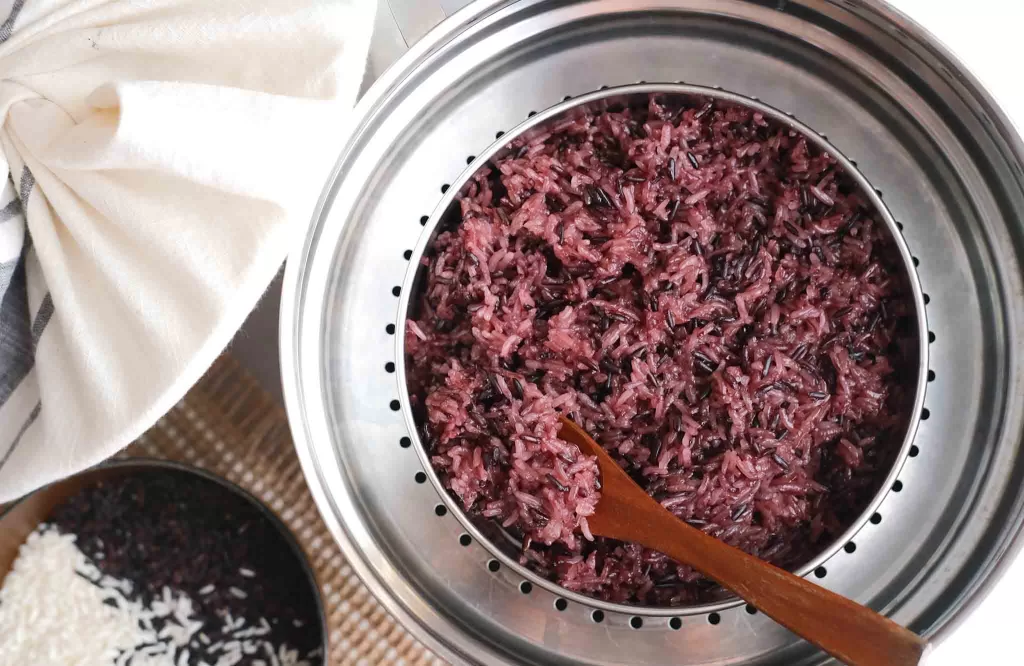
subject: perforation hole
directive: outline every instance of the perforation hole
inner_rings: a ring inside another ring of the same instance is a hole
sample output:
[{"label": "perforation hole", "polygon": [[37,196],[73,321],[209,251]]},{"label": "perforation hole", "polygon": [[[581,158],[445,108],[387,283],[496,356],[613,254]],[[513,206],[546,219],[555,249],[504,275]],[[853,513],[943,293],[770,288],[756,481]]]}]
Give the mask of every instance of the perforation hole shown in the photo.
[{"label": "perforation hole", "polygon": [[493,573],[499,571],[500,567],[500,562],[494,559],[489,560],[487,565],[489,570]]},{"label": "perforation hole", "polygon": [[447,509],[443,504],[436,505],[434,510],[435,514],[439,517],[444,517],[447,513]]},{"label": "perforation hole", "polygon": [[399,401],[397,400],[392,400],[389,405],[391,410],[394,411],[399,411],[401,406]]},{"label": "perforation hole", "polygon": [[399,286],[394,286],[392,289],[392,293],[395,297],[399,297],[401,293],[401,287]]},{"label": "perforation hole", "polygon": [[406,250],[403,252],[403,256],[406,261],[411,260],[412,256],[412,250]]},{"label": "perforation hole", "polygon": [[466,163],[467,165],[472,164],[473,160],[474,162],[477,156],[471,155],[466,158]]},{"label": "perforation hole", "polygon": [[930,410],[926,408],[922,408],[921,419],[924,420],[928,420],[930,417]]},{"label": "perforation hole", "polygon": [[567,95],[563,97],[562,100],[564,102],[571,100],[574,97],[571,95]]},{"label": "perforation hole", "polygon": [[745,606],[745,610],[747,614],[751,615],[755,615],[758,611],[757,610],[754,606],[750,604],[746,604]]},{"label": "perforation hole", "polygon": [[444,194],[450,189],[450,184],[444,183],[446,184],[442,184],[441,188],[441,193]]},{"label": "perforation hole", "polygon": [[409,448],[411,445],[411,439],[408,437],[402,437],[400,440],[400,446],[403,448]]},{"label": "perforation hole", "polygon": [[936,336],[934,332],[930,331],[929,331],[928,335],[928,339],[929,343],[934,343],[936,339]]},{"label": "perforation hole", "polygon": [[556,609],[561,612],[566,610],[568,606],[568,602],[562,598],[560,598],[555,601],[554,605]]},{"label": "perforation hole", "polygon": [[927,374],[927,380],[928,382],[932,382],[936,379],[936,375],[934,371],[933,370],[929,370]]},{"label": "perforation hole", "polygon": [[925,293],[924,292],[923,297],[924,302],[926,305],[930,304],[930,299],[931,301],[929,294]]},{"label": "perforation hole", "polygon": [[915,445],[913,445],[910,450],[909,452],[909,456],[912,457],[917,457],[919,454],[919,448]]},{"label": "perforation hole", "polygon": [[472,542],[472,537],[468,534],[462,534],[459,538],[459,542],[461,546],[466,547],[470,546]]},{"label": "perforation hole", "polygon": [[414,478],[417,484],[421,484],[426,483],[427,477],[425,473],[421,471],[416,473]]},{"label": "perforation hole", "polygon": [[875,513],[871,516],[870,521],[871,523],[877,525],[881,523],[882,521],[882,517],[880,513]]},{"label": "perforation hole", "polygon": [[603,622],[604,618],[604,612],[600,610],[594,610],[591,614],[591,618],[593,622],[598,623]]},{"label": "perforation hole", "polygon": [[523,594],[530,594],[533,588],[531,583],[527,581],[522,581],[519,586],[520,592]]},{"label": "perforation hole", "polygon": [[535,116],[537,113],[537,111],[532,110],[528,113],[527,117],[529,118]]},{"label": "perforation hole", "polygon": [[388,335],[394,335],[396,328],[394,324],[387,324],[385,329]]},{"label": "perforation hole", "polygon": [[425,215],[422,215],[420,219],[420,224],[424,226],[426,225],[429,220],[429,216]]},{"label": "perforation hole", "polygon": [[903,484],[901,480],[896,480],[893,484],[892,488],[893,492],[901,492],[903,488]]},{"label": "perforation hole", "polygon": [[849,554],[853,554],[856,551],[857,547],[855,543],[851,541],[847,543],[844,547],[844,551]]},{"label": "perforation hole", "polygon": [[915,256],[912,257],[912,262],[915,267],[919,267],[920,263],[920,260]]},{"label": "perforation hole", "polygon": [[495,139],[500,139],[506,133],[503,131],[497,131],[495,135]]},{"label": "perforation hole", "polygon": [[814,570],[814,574],[817,578],[821,579],[826,577],[827,573],[827,569],[823,566],[819,566]]},{"label": "perforation hole", "polygon": [[391,362],[387,362],[385,365],[385,369],[387,373],[394,373],[396,369],[395,363]]},{"label": "perforation hole", "polygon": [[718,625],[721,621],[721,617],[717,612],[709,614],[707,619],[710,625]]},{"label": "perforation hole", "polygon": [[643,624],[643,619],[637,616],[633,616],[630,620],[630,626],[634,629],[638,629],[642,628]]},{"label": "perforation hole", "polygon": [[896,224],[897,228],[902,232],[904,230],[904,226],[901,222],[897,221]]},{"label": "perforation hole", "polygon": [[677,617],[672,617],[669,622],[669,627],[673,630],[678,631],[682,626],[682,620]]}]

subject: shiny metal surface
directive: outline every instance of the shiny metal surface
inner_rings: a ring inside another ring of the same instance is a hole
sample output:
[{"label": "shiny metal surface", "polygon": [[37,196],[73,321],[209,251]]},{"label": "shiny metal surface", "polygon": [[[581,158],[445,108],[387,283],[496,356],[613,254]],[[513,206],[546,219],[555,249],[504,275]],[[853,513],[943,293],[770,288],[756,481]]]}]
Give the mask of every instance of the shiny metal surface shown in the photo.
[{"label": "shiny metal surface", "polygon": [[631,628],[629,614],[607,611],[601,624],[592,620],[593,604],[571,601],[563,612],[554,607],[556,596],[544,588],[523,594],[513,567],[488,568],[492,555],[476,541],[461,547],[462,525],[454,515],[434,512],[442,500],[427,478],[400,410],[400,379],[384,365],[397,362],[395,338],[386,327],[399,324],[399,301],[391,290],[404,282],[409,267],[404,255],[422,239],[421,216],[429,216],[442,200],[441,184],[453,184],[496,135],[569,95],[644,80],[719,86],[784,109],[826,136],[878,188],[916,258],[927,305],[932,372],[925,404],[928,414],[899,476],[900,490],[886,495],[873,520],[854,537],[855,552],[840,551],[826,562],[826,586],[891,614],[898,621],[939,641],[1019,546],[1024,490],[1020,445],[1024,422],[1018,396],[1024,374],[1019,353],[1024,322],[1024,291],[1020,261],[1024,246],[1024,146],[971,76],[916,26],[874,1],[647,0],[490,1],[471,6],[432,31],[374,86],[359,107],[353,133],[312,225],[290,260],[282,308],[282,362],[288,408],[303,468],[324,518],[355,568],[390,611],[440,654],[459,663],[556,664],[819,664],[826,659],[767,619],[736,608],[679,619],[646,617],[640,630]]},{"label": "shiny metal surface", "polygon": [[[915,398],[905,416],[907,426],[898,456],[876,496],[847,530],[819,554],[798,568],[795,573],[804,577],[814,571],[848,543],[871,518],[896,480],[914,442],[924,404],[929,355],[928,332],[923,295],[910,252],[900,230],[879,195],[854,165],[823,137],[787,114],[755,100],[718,89],[682,84],[635,84],[591,92],[560,103],[527,119],[492,143],[452,183],[430,216],[409,260],[410,266],[401,289],[396,326],[400,332],[412,302],[417,298],[425,270],[420,263],[440,229],[460,215],[455,201],[474,174],[494,159],[506,155],[508,143],[519,137],[542,134],[563,119],[567,113],[585,110],[597,114],[610,106],[645,108],[652,94],[666,100],[678,100],[699,108],[707,98],[753,108],[779,125],[789,127],[804,135],[810,143],[832,154],[874,208],[897,246],[903,261],[903,279],[909,286],[917,318],[917,376],[902,378],[908,390]],[[396,360],[400,401],[409,434],[424,470],[447,508],[462,524],[467,533],[491,552],[504,566],[512,568],[518,575],[560,597],[589,607],[631,616],[669,617],[706,614],[742,605],[742,601],[734,597],[698,606],[677,608],[634,607],[602,601],[566,590],[517,563],[521,544],[485,521],[473,521],[464,514],[458,501],[449,496],[431,464],[418,432],[406,387],[404,335],[396,335]]]}]

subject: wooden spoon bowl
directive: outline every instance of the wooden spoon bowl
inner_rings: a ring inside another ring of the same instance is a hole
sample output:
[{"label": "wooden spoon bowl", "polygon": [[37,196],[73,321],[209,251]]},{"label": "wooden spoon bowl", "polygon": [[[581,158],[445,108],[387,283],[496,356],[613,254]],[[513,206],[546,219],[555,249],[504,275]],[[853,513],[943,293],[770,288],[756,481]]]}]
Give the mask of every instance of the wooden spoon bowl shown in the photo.
[{"label": "wooden spoon bowl", "polygon": [[641,489],[585,431],[564,416],[559,436],[564,440],[577,445],[583,453],[597,457],[602,482],[601,497],[594,514],[587,519],[591,533],[596,535],[639,544],[658,551],[701,572],[755,607],[777,622],[850,666],[920,666],[929,647],[921,637],[870,609],[724,543],[679,519]]}]

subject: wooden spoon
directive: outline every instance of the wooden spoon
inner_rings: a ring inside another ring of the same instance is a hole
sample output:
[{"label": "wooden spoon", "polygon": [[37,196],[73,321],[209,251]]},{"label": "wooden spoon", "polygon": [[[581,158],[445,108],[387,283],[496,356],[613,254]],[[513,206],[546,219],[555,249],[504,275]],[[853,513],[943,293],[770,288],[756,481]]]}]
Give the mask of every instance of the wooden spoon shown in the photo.
[{"label": "wooden spoon", "polygon": [[927,643],[917,635],[874,611],[726,544],[677,518],[642,490],[594,440],[574,422],[563,416],[559,437],[578,446],[583,453],[596,456],[602,480],[601,498],[594,514],[587,519],[592,534],[640,544],[661,552],[677,561],[691,566],[748,602],[783,626],[850,666],[920,666],[927,650]]}]

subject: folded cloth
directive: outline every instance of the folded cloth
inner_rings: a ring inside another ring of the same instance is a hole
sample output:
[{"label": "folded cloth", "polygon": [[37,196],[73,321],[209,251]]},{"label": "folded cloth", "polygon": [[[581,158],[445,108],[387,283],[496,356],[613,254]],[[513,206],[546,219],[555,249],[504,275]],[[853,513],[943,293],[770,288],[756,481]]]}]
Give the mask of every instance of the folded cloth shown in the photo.
[{"label": "folded cloth", "polygon": [[353,105],[363,76],[376,2],[365,0],[0,0],[0,167],[8,173],[0,198],[0,503],[103,460],[131,442],[179,400],[228,343],[280,267],[292,238],[303,231],[343,139],[345,113]]}]

